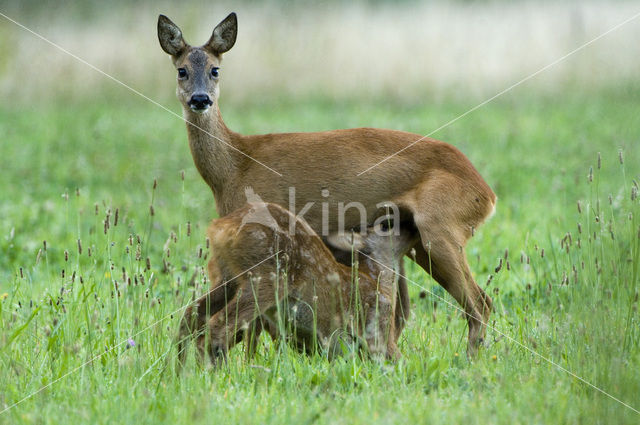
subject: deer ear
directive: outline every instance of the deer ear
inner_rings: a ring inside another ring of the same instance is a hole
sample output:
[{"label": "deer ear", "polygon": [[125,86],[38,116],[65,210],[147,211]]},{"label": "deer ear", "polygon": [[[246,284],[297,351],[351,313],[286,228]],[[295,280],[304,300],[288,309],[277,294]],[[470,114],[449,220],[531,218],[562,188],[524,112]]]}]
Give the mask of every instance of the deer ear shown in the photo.
[{"label": "deer ear", "polygon": [[236,14],[232,12],[215,27],[211,37],[204,47],[217,56],[230,50],[235,43],[237,35],[237,18]]},{"label": "deer ear", "polygon": [[159,15],[157,27],[158,29],[158,36],[160,44],[163,50],[170,55],[177,56],[187,48],[187,45],[183,38],[182,33],[178,26],[171,21],[170,19],[163,15]]}]

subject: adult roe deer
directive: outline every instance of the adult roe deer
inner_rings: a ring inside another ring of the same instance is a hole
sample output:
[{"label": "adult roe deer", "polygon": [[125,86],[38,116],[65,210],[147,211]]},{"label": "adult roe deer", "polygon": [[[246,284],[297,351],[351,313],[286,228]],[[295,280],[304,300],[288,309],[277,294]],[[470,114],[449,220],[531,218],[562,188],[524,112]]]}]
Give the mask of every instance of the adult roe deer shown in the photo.
[{"label": "adult roe deer", "polygon": [[[473,355],[483,339],[492,304],[490,297],[476,284],[469,269],[464,248],[473,233],[495,210],[496,196],[464,154],[450,144],[402,131],[362,128],[311,133],[288,133],[245,136],[232,131],[223,122],[218,106],[221,55],[233,47],[237,33],[237,18],[233,12],[216,26],[208,42],[196,48],[186,43],[179,28],[165,16],[159,15],[158,34],[161,47],[170,55],[177,70],[177,96],[182,104],[191,152],[198,171],[212,190],[219,215],[224,216],[245,204],[243,188],[250,186],[264,200],[300,212],[313,230],[324,237],[374,221],[384,213],[382,206],[387,203],[397,206],[402,215],[410,216],[420,237],[415,246],[415,261],[452,295],[464,309],[469,326],[468,352]],[[397,326],[401,329],[408,312],[407,282],[400,281],[398,301],[402,308],[396,309]],[[291,200],[292,187],[296,198]]]},{"label": "adult roe deer", "polygon": [[[371,354],[393,359],[398,357],[393,316],[394,314],[398,265],[408,249],[416,242],[418,236],[409,232],[401,232],[395,235],[387,229],[369,227],[364,234],[333,236],[332,243],[346,249],[352,244],[354,249],[364,254],[354,279],[351,267],[339,263],[318,235],[304,221],[276,204],[249,204],[221,218],[213,220],[208,230],[211,247],[211,258],[207,267],[213,288],[192,306],[198,310],[195,315],[186,314],[181,324],[179,353],[184,360],[184,345],[193,334],[197,337],[198,351],[202,357],[206,338],[204,326],[208,319],[208,343],[206,348],[213,362],[224,356],[230,347],[244,338],[246,329],[259,320],[265,322],[272,336],[281,336],[287,321],[293,330],[284,334],[299,349],[310,352],[318,342],[331,354],[334,336],[345,330],[348,339],[364,340],[366,350]],[[246,221],[247,217],[257,209],[262,209],[271,220]],[[205,304],[210,314],[203,314]]]}]

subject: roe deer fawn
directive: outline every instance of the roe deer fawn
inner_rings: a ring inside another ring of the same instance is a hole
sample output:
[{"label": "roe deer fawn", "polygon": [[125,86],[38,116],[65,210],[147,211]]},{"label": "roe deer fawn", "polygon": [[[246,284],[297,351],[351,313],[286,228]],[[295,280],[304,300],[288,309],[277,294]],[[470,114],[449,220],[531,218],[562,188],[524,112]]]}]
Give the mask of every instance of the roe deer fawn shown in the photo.
[{"label": "roe deer fawn", "polygon": [[[373,222],[384,213],[382,207],[386,202],[396,206],[400,213],[410,217],[420,236],[415,245],[415,261],[449,292],[464,309],[469,326],[468,353],[473,355],[483,339],[492,306],[491,298],[476,284],[468,265],[464,249],[473,232],[495,211],[496,196],[465,155],[451,145],[415,134],[393,130],[362,128],[311,133],[287,133],[244,136],[228,129],[221,116],[218,106],[220,70],[222,55],[234,46],[237,33],[237,18],[233,12],[216,26],[208,42],[196,48],[186,43],[178,26],[161,14],[158,20],[158,36],[162,49],[170,55],[177,70],[177,96],[182,104],[191,152],[198,171],[212,190],[219,215],[224,216],[245,204],[243,189],[250,186],[265,201],[286,207],[294,213],[299,210],[311,228],[324,237]],[[395,321],[398,331],[404,325],[409,309],[406,283],[402,278],[399,282]]]},{"label": "roe deer fawn", "polygon": [[[349,339],[363,339],[368,353],[392,359],[399,357],[393,323],[398,265],[407,251],[418,239],[417,233],[405,232],[395,235],[387,229],[368,228],[364,235],[356,233],[349,236],[333,235],[331,243],[342,249],[349,249],[349,244],[365,254],[356,273],[349,267],[337,262],[322,240],[304,221],[277,204],[249,204],[221,218],[213,220],[208,230],[212,255],[208,265],[212,286],[211,291],[196,301],[193,307],[196,311],[187,311],[181,325],[179,350],[181,362],[184,360],[184,346],[192,335],[196,336],[200,358],[205,350],[205,324],[208,320],[208,351],[212,362],[226,355],[228,349],[246,336],[247,329],[260,329],[264,325],[273,337],[286,337],[301,351],[313,351],[317,342],[331,353],[336,341],[334,337],[344,330]],[[261,208],[273,219],[268,222],[245,221],[254,208]],[[282,336],[286,322],[291,329]],[[250,325],[259,320],[261,325],[254,327]],[[251,268],[251,273],[242,273]]]}]

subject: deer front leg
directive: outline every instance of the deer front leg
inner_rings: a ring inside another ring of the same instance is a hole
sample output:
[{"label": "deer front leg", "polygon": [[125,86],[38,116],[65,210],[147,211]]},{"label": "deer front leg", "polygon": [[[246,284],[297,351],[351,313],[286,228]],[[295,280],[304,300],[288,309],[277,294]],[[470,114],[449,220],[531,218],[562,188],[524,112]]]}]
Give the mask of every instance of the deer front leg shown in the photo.
[{"label": "deer front leg", "polygon": [[403,259],[399,260],[396,304],[394,316],[395,339],[396,343],[400,335],[410,316],[410,298],[409,298],[407,281],[405,275],[405,271]]},{"label": "deer front leg", "polygon": [[[177,339],[178,361],[178,367],[180,368],[184,365],[186,358],[186,351],[189,341],[193,338],[197,338],[198,330],[202,328],[207,324],[205,320],[203,324],[201,322],[203,318],[198,313],[198,306],[197,302],[187,307],[181,320]],[[199,353],[198,360],[202,359],[202,353]]]},{"label": "deer front leg", "polygon": [[364,332],[364,338],[367,344],[369,352],[372,357],[381,357],[391,360],[396,360],[400,358],[400,353],[397,347],[394,322],[395,322],[394,311],[392,303],[383,296],[378,295],[373,305],[367,310]]},{"label": "deer front leg", "polygon": [[202,348],[204,344],[206,325],[211,316],[219,311],[226,305],[227,301],[234,297],[238,287],[235,282],[229,282],[215,287],[199,298],[186,309],[180,324],[178,339],[177,344],[179,365],[183,366],[186,355],[186,348],[190,340],[194,338],[199,342],[196,344],[197,350],[197,359],[201,361],[205,357]]},{"label": "deer front leg", "polygon": [[[275,296],[268,290],[258,293],[257,302],[251,290],[243,290],[244,288],[239,290],[235,297],[227,303],[225,307],[213,315],[208,321],[209,340],[207,349],[211,361],[214,366],[220,365],[220,361],[225,359],[229,350],[236,344],[241,341],[246,332],[259,332],[263,328],[258,324],[261,314],[275,304]],[[247,349],[251,351],[248,355],[253,354],[255,342],[249,339]]]}]

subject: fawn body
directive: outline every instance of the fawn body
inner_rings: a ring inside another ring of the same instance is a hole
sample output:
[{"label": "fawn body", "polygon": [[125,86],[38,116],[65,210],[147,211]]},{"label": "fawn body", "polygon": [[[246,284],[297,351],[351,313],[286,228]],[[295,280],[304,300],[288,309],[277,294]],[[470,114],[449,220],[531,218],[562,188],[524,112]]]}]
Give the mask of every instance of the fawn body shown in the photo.
[{"label": "fawn body", "polygon": [[[312,351],[317,341],[330,352],[336,337],[344,331],[349,338],[364,340],[369,353],[390,358],[398,357],[395,330],[393,325],[398,265],[405,253],[417,239],[417,234],[406,232],[395,235],[391,232],[368,228],[365,234],[353,234],[353,247],[364,254],[355,278],[351,268],[338,262],[317,234],[304,221],[278,205],[261,203],[247,205],[211,223],[208,232],[211,244],[211,257],[208,267],[213,289],[198,300],[185,315],[181,328],[181,345],[193,334],[197,335],[199,353],[205,350],[205,322],[208,329],[208,352],[214,362],[225,354],[230,347],[247,336],[247,329],[253,329],[255,321],[261,321],[257,329],[265,325],[273,337],[282,337],[283,325],[292,329],[284,335],[300,350]],[[273,219],[267,223],[244,221],[254,208],[264,208]],[[348,250],[346,235],[341,241],[333,244]]]},{"label": "fawn body", "polygon": [[[234,45],[237,32],[236,14],[231,14],[216,26],[209,41],[204,46],[194,47],[186,43],[179,28],[165,16],[158,17],[158,34],[161,46],[171,56],[178,73],[177,97],[181,101],[187,125],[189,144],[196,167],[213,192],[219,215],[224,216],[241,207],[246,201],[243,189],[249,186],[264,200],[302,213],[310,227],[323,236],[371,223],[384,214],[382,204],[390,202],[411,219],[420,236],[415,245],[415,261],[452,295],[464,309],[469,326],[468,351],[473,354],[483,338],[492,303],[490,298],[474,281],[463,249],[473,233],[495,210],[496,196],[464,154],[449,144],[403,131],[363,128],[312,133],[288,133],[245,136],[232,131],[224,124],[218,107],[219,87],[218,82],[222,55]],[[399,280],[395,329],[401,329],[409,311],[406,281]],[[327,217],[324,205],[334,212]],[[295,188],[295,200],[291,200],[291,188]]]}]

